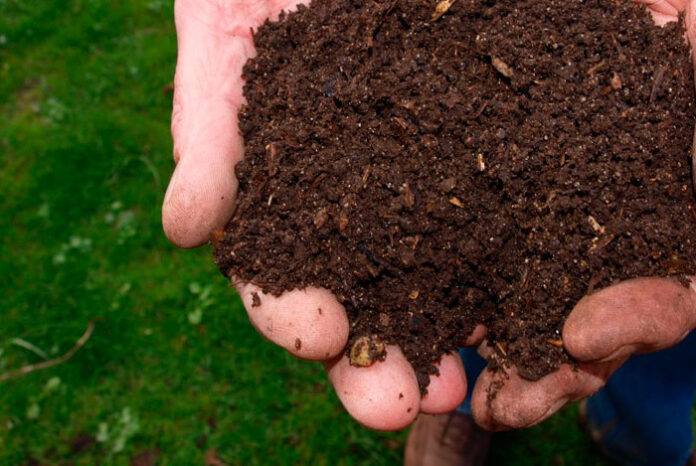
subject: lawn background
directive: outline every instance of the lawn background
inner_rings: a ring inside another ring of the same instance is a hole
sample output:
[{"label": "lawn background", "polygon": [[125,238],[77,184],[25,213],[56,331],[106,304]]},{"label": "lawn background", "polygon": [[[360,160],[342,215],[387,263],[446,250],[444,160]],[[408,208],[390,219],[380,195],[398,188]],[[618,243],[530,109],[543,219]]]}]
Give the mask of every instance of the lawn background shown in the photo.
[{"label": "lawn background", "polygon": [[[400,464],[406,433],[376,433],[361,427],[345,413],[317,364],[299,361],[255,334],[235,294],[215,269],[208,246],[196,251],[177,250],[165,241],[160,224],[160,205],[173,164],[169,131],[171,85],[176,55],[172,2],[161,0],[40,0],[0,0],[0,373],[62,354],[70,348],[94,318],[95,334],[70,362],[0,384],[0,464],[205,464],[295,464]],[[574,406],[542,425],[528,430],[494,436],[490,465],[556,464],[561,465],[604,464],[577,426]]]}]

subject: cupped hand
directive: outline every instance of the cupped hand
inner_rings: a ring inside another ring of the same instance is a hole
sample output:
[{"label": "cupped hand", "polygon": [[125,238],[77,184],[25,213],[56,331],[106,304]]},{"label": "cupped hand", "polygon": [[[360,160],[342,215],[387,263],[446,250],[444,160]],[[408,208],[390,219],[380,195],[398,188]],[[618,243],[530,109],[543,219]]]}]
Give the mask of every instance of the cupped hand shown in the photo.
[{"label": "cupped hand", "polygon": [[[241,72],[245,62],[255,54],[251,30],[284,10],[295,8],[298,0],[175,0],[175,16],[178,38],[178,52],[172,122],[175,168],[162,206],[165,235],[176,245],[188,248],[207,243],[212,231],[222,227],[231,215],[237,186],[233,168],[243,155],[243,143],[237,128],[237,113],[243,101]],[[485,370],[475,386],[472,405],[477,422],[490,429],[526,427],[542,421],[568,402],[593,394],[631,354],[662,349],[675,344],[696,326],[696,291],[666,279],[643,279],[622,283],[582,299],[565,324],[563,338],[568,350],[580,363],[576,371],[567,366],[535,383],[517,377],[513,368],[505,376]],[[445,355],[439,364],[440,376],[431,378],[428,394],[421,399],[413,369],[397,347],[389,347],[387,359],[368,368],[353,368],[342,354],[348,338],[348,320],[344,309],[327,290],[313,288],[292,291],[277,297],[261,294],[259,289],[248,284],[237,286],[253,326],[265,337],[301,358],[324,361],[330,380],[348,412],[367,427],[387,430],[403,428],[412,422],[420,411],[433,414],[451,411],[463,400],[467,388],[463,366],[457,355]],[[690,43],[696,30],[690,14],[693,0],[644,0],[659,25],[673,20],[685,9]],[[484,333],[480,327],[467,344],[478,344]],[[488,399],[492,382],[499,386],[494,397]],[[260,304],[252,298],[256,292],[261,296]]]},{"label": "cupped hand", "polygon": [[[251,32],[268,18],[275,19],[282,10],[290,10],[298,4],[298,0],[175,0],[175,15],[178,43],[172,122],[176,168],[169,183],[162,210],[164,232],[175,245],[188,248],[206,243],[213,231],[224,226],[231,215],[237,188],[234,167],[243,157],[242,137],[237,130],[237,113],[243,101],[242,67],[255,53]],[[367,368],[351,367],[343,353],[348,337],[348,320],[344,309],[328,290],[313,288],[288,292],[278,297],[263,294],[253,285],[245,284],[237,287],[252,324],[265,337],[301,358],[324,361],[330,379],[348,412],[364,425],[376,429],[390,430],[403,428],[412,422],[420,411],[434,414],[450,411],[463,401],[466,391],[466,380],[462,364],[457,355],[444,356],[439,365],[440,377],[432,377],[428,395],[421,399],[415,373],[398,348],[389,346],[386,360]],[[255,303],[254,293],[262,298]]]},{"label": "cupped hand", "polygon": [[485,370],[478,379],[472,398],[472,410],[477,423],[490,430],[504,430],[532,426],[548,418],[568,403],[591,396],[603,386],[611,374],[615,371],[632,355],[662,350],[676,345],[696,327],[696,287],[692,282],[688,287],[671,278],[642,278],[623,282],[587,296],[580,300],[566,321],[563,330],[564,347],[578,362],[576,369],[567,364],[536,382],[521,379],[512,368],[504,373]]},{"label": "cupped hand", "polygon": [[[685,287],[675,279],[643,278],[623,282],[581,299],[566,321],[563,330],[564,345],[570,355],[578,361],[576,369],[568,365],[536,382],[527,381],[518,376],[514,368],[504,373],[485,370],[478,379],[472,398],[472,410],[477,423],[490,430],[502,430],[532,426],[548,418],[569,402],[576,401],[592,395],[604,385],[611,374],[619,368],[631,355],[662,350],[678,344],[696,325],[696,288],[693,283]],[[680,13],[684,13],[688,42],[696,45],[696,0],[636,0],[646,5],[658,26],[677,20]]]}]

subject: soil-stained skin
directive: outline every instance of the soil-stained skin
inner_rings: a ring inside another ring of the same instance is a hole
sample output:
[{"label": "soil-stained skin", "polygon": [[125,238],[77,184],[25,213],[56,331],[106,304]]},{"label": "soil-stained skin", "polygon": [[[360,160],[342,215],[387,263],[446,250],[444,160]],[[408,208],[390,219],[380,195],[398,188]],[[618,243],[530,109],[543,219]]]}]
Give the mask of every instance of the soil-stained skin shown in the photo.
[{"label": "soil-stained skin", "polygon": [[[496,364],[514,364],[525,378],[538,379],[568,361],[560,334],[565,317],[582,295],[628,277],[695,273],[696,249],[692,240],[696,219],[689,153],[694,127],[694,98],[692,70],[681,23],[658,29],[644,9],[626,1],[459,0],[448,6],[419,0],[319,0],[259,29],[254,37],[258,55],[244,67],[246,105],[238,124],[246,143],[246,157],[236,168],[240,189],[234,216],[214,241],[216,261],[225,275],[254,283],[273,294],[314,284],[331,290],[345,307],[352,325],[347,355],[358,341],[372,349],[397,343],[416,370],[422,390],[436,370],[432,363],[464,341],[477,323],[486,324]],[[363,362],[384,357],[379,351],[353,352]]]}]

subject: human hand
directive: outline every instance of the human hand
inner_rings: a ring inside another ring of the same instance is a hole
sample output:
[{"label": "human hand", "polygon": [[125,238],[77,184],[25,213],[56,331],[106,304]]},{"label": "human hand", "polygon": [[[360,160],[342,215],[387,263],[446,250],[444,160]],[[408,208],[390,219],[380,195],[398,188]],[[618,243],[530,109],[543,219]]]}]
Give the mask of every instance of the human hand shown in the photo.
[{"label": "human hand", "polygon": [[[531,426],[547,419],[566,404],[592,395],[604,385],[611,374],[619,368],[631,355],[662,350],[678,344],[696,325],[696,288],[693,283],[686,288],[673,279],[645,278],[623,282],[581,299],[568,318],[563,329],[563,341],[568,353],[579,362],[575,370],[566,365],[536,382],[521,379],[513,368],[505,374],[485,370],[479,378],[473,393],[472,410],[477,423],[490,430],[501,430]],[[695,0],[637,0],[647,6],[658,26],[677,20],[679,12],[684,12],[688,39],[691,44],[696,44]]]},{"label": "human hand", "polygon": [[[223,227],[231,215],[237,186],[234,167],[243,157],[243,141],[237,129],[237,113],[243,101],[241,73],[244,65],[255,53],[251,32],[267,18],[276,18],[280,11],[297,5],[297,0],[175,0],[175,17],[178,39],[178,52],[172,122],[176,168],[169,183],[163,206],[163,227],[168,238],[176,245],[188,248],[198,246],[208,241],[212,232]],[[262,335],[301,358],[324,361],[330,379],[348,412],[369,428],[389,430],[403,428],[412,422],[420,411],[433,414],[450,411],[460,404],[466,394],[466,380],[461,361],[456,354],[444,356],[439,365],[440,376],[431,378],[427,396],[421,399],[415,372],[397,347],[388,347],[387,359],[368,368],[351,367],[343,353],[348,337],[348,320],[344,309],[327,290],[312,288],[288,292],[278,297],[262,295],[257,287],[246,284],[237,287],[252,323]],[[261,304],[254,306],[254,293],[261,295]],[[474,343],[483,336],[479,330],[470,342]]]},{"label": "human hand", "polygon": [[[643,278],[626,281],[599,291],[580,300],[566,321],[563,330],[564,347],[578,362],[576,369],[567,364],[536,382],[521,379],[513,368],[505,374],[485,370],[478,379],[472,397],[472,412],[478,424],[492,431],[532,426],[548,418],[568,403],[591,396],[603,386],[611,375],[632,355],[663,350],[676,345],[696,327],[696,285],[683,286],[676,279],[660,278]],[[495,395],[489,400],[489,392],[493,386]]]}]

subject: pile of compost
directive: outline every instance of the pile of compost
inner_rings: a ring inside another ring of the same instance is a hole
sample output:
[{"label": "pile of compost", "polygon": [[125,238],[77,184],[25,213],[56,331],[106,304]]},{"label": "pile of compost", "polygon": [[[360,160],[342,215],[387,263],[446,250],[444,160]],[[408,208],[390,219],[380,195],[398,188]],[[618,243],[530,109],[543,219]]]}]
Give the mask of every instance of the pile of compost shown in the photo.
[{"label": "pile of compost", "polygon": [[240,186],[234,216],[214,240],[216,262],[225,276],[256,284],[272,295],[311,285],[329,288],[346,308],[351,326],[347,354],[356,341],[381,349],[381,343],[398,344],[415,369],[424,390],[439,358],[465,340],[477,324],[485,324],[497,364],[515,365],[522,376],[534,381],[569,361],[560,335],[565,318],[582,295],[631,277],[696,273],[696,249],[692,238],[696,221],[691,173],[691,148],[694,125],[693,71],[682,22],[657,28],[646,10],[626,0],[446,0],[441,2],[417,0],[317,0],[259,28],[254,37],[258,55],[244,67],[246,105],[241,110],[239,128],[245,140],[245,159],[235,167]]}]

